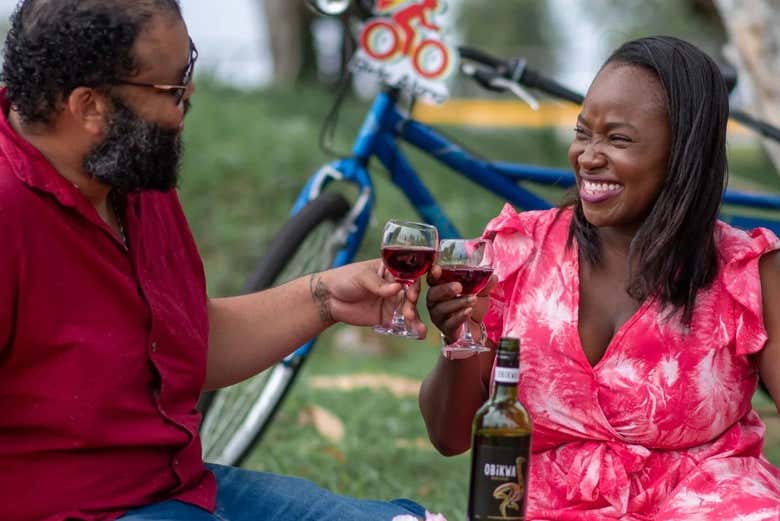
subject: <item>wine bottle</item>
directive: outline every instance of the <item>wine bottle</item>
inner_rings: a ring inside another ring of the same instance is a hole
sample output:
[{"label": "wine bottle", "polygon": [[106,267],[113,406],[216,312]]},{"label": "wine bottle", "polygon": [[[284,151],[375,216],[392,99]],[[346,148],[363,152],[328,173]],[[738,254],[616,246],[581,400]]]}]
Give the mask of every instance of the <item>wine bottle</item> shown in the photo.
[{"label": "wine bottle", "polygon": [[468,521],[489,520],[511,520],[516,521],[524,519],[527,487],[526,483],[532,427],[528,412],[517,400],[519,341],[515,338],[504,337],[500,339],[496,356],[497,360],[494,376],[494,390],[492,396],[476,413],[473,421],[472,458],[468,512]]}]

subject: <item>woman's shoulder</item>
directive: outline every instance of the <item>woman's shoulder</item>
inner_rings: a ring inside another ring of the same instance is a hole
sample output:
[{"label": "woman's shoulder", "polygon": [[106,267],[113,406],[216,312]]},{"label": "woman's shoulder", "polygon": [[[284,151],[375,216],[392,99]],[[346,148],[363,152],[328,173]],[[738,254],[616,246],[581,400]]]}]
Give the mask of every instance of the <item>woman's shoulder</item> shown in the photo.
[{"label": "woman's shoulder", "polygon": [[[720,268],[718,275],[722,287],[734,302],[732,312],[736,318],[734,322],[735,351],[739,356],[755,353],[762,349],[767,339],[767,334],[763,320],[761,278],[759,262],[764,254],[780,249],[780,240],[772,231],[765,228],[758,228],[748,231],[736,228],[718,220],[715,230],[715,240]],[[718,296],[718,301],[723,302],[722,296]]]},{"label": "woman's shoulder", "polygon": [[539,211],[528,211],[518,212],[508,203],[499,215],[488,223],[483,236],[492,240],[495,260],[494,271],[500,282],[508,280],[522,268],[528,267],[529,261],[538,256],[550,253],[555,256],[565,249],[571,215],[571,209],[555,209]]},{"label": "woman's shoulder", "polygon": [[758,258],[771,251],[780,249],[780,240],[774,232],[766,228],[756,228],[752,230],[744,230],[730,225],[722,221],[718,221],[715,228],[715,242],[721,265],[728,265]]},{"label": "woman's shoulder", "polygon": [[567,234],[572,214],[571,208],[525,211],[518,212],[508,202],[499,214],[488,223],[485,229],[484,235],[489,238],[493,238],[499,235],[513,235],[518,234],[534,239],[548,235],[552,231]]}]

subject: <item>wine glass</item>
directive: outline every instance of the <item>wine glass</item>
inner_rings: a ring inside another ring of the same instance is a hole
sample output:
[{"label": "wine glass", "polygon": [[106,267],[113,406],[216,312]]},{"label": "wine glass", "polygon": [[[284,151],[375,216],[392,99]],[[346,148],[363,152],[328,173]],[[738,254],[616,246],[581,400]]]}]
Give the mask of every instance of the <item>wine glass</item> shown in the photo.
[{"label": "wine glass", "polygon": [[[487,285],[493,272],[493,250],[491,241],[479,239],[450,239],[441,241],[438,249],[437,262],[441,269],[440,280],[445,283],[458,282],[462,288],[462,292],[458,297],[477,294]],[[443,347],[443,353],[456,353],[471,352],[476,353],[490,351],[487,347],[476,341],[471,333],[467,320],[462,327],[461,336],[454,342]]]},{"label": "wine glass", "polygon": [[380,325],[374,326],[374,331],[381,334],[401,336],[415,339],[419,338],[418,333],[408,327],[403,315],[400,310],[405,298],[406,289],[430,269],[434,261],[438,242],[438,233],[435,227],[427,224],[405,221],[389,220],[384,227],[381,251],[384,264],[390,273],[403,287],[400,299],[393,313],[392,321],[389,326]]}]

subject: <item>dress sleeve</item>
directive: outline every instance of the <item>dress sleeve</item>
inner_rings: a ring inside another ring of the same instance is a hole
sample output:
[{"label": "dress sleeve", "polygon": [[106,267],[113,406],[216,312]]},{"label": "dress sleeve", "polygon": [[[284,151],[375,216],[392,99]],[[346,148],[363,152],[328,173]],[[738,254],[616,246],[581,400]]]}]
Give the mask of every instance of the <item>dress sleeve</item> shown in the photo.
[{"label": "dress sleeve", "polygon": [[489,308],[483,320],[486,330],[487,338],[496,344],[503,333],[504,316],[505,306],[513,291],[517,280],[518,273],[532,254],[534,249],[532,217],[538,212],[524,212],[520,215],[510,204],[506,204],[500,214],[489,222],[482,236],[492,240],[494,253],[494,272],[498,279],[498,283],[491,293],[490,298]]},{"label": "dress sleeve", "polygon": [[[741,239],[733,254],[723,268],[723,278],[726,289],[733,299],[734,305],[735,348],[738,355],[747,355],[755,353],[762,349],[768,338],[763,319],[761,282],[759,271],[759,261],[762,255],[780,248],[780,241],[772,231],[764,228],[755,228],[745,237],[745,232],[731,230],[727,235],[741,234]],[[730,241],[728,235],[725,240]]]}]

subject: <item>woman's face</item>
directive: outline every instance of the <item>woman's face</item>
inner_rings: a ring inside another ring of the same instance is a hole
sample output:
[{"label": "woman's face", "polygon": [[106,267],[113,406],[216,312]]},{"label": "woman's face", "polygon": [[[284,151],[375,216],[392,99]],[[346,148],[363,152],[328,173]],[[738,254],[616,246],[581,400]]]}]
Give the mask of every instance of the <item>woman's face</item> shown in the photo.
[{"label": "woman's face", "polygon": [[593,82],[585,98],[576,126],[574,140],[569,148],[568,155],[575,174],[585,218],[596,227],[610,227],[634,233],[652,208],[665,179],[671,139],[664,92],[656,75],[642,68],[613,62],[602,69]]}]

